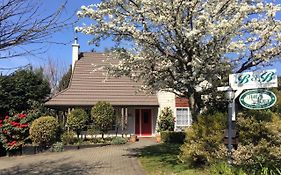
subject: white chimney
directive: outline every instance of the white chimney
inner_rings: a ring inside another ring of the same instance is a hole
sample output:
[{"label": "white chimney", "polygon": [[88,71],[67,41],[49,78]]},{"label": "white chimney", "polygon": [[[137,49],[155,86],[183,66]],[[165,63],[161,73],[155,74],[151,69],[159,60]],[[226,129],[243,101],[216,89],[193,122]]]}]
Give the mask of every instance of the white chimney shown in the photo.
[{"label": "white chimney", "polygon": [[72,45],[72,71],[73,71],[75,63],[78,59],[80,45],[78,43],[78,39],[76,36],[74,42]]}]

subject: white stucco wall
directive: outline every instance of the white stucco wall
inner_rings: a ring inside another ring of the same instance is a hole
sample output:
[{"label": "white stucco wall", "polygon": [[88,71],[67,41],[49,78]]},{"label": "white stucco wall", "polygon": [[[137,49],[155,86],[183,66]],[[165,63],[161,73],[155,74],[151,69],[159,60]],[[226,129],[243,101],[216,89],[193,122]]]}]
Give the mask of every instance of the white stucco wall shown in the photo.
[{"label": "white stucco wall", "polygon": [[173,111],[175,108],[175,94],[170,92],[167,92],[161,91],[157,93],[157,96],[159,104],[159,111],[160,111],[166,107],[171,107]]},{"label": "white stucco wall", "polygon": [[158,108],[153,108],[152,111],[152,135],[155,136],[157,127],[156,124],[157,126],[158,112]]},{"label": "white stucco wall", "polygon": [[[159,91],[157,94],[158,101],[159,105],[158,112],[158,116],[160,115],[161,111],[162,110],[166,107],[170,107],[172,110],[174,114],[174,118],[175,116],[175,97],[176,97],[174,93],[169,92]],[[157,128],[156,129],[157,131]]]}]

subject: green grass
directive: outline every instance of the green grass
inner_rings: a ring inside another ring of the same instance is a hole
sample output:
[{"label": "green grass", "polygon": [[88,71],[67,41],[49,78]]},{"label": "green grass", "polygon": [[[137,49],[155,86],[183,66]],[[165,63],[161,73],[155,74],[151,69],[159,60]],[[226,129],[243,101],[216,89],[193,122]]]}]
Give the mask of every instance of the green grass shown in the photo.
[{"label": "green grass", "polygon": [[139,158],[141,163],[141,164],[147,173],[151,175],[207,175],[206,171],[198,169],[191,169],[187,167],[187,165],[182,163],[178,161],[178,157],[180,150],[179,151],[180,144],[159,144],[147,147],[146,147],[140,150]]}]

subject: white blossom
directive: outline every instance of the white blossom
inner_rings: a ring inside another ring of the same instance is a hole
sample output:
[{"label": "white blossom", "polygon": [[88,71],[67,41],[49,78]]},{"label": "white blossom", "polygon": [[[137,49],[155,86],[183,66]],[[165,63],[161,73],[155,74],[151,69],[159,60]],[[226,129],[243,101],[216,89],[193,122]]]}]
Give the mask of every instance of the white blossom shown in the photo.
[{"label": "white blossom", "polygon": [[[227,76],[228,69],[233,68],[233,72],[241,72],[252,67],[264,66],[271,60],[280,58],[281,48],[280,44],[281,40],[281,21],[276,19],[276,14],[281,12],[281,5],[272,0],[259,0],[255,1],[243,0],[208,0],[204,1],[192,0],[189,1],[183,0],[105,0],[100,3],[89,6],[82,6],[80,11],[76,14],[81,18],[89,18],[93,21],[91,25],[84,25],[75,28],[77,31],[94,36],[93,37],[92,43],[98,43],[107,37],[111,37],[115,40],[120,42],[120,47],[112,54],[120,60],[119,64],[114,66],[112,72],[119,76],[125,75],[130,76],[136,80],[142,79],[144,84],[143,88],[148,90],[171,89],[176,92],[189,96],[194,92],[196,87],[206,81],[211,82],[216,81],[217,76]],[[206,86],[207,90],[211,86]]]}]

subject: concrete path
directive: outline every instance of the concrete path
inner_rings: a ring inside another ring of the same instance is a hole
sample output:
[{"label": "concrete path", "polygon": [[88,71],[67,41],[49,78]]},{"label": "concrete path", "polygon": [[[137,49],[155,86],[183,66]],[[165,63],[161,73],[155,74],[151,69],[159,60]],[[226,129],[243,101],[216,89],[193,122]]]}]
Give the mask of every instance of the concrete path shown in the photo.
[{"label": "concrete path", "polygon": [[8,157],[4,157],[0,158],[0,175],[145,175],[145,173],[140,166],[136,156],[138,149],[147,146],[151,145],[156,144],[154,140],[142,138],[139,142],[122,145],[113,145],[101,147],[84,149],[72,151],[67,151],[59,153],[45,153],[34,155],[28,156]]}]

